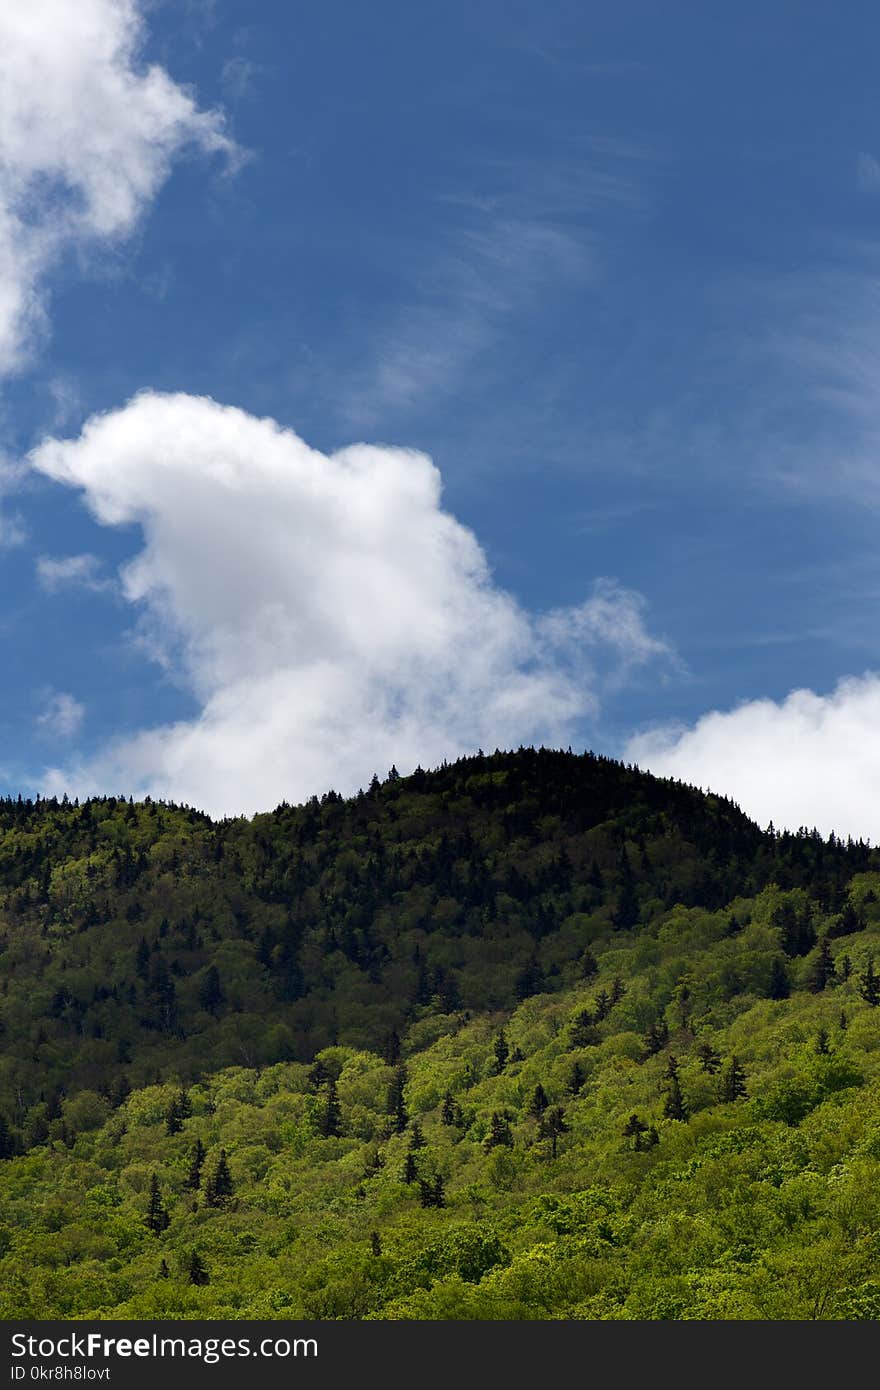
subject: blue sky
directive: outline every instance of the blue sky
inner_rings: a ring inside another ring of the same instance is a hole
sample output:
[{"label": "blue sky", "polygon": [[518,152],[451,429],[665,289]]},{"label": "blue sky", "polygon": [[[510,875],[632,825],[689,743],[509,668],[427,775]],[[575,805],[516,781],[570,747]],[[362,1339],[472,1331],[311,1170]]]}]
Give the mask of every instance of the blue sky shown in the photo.
[{"label": "blue sky", "polygon": [[[4,789],[149,791],[233,812],[362,782],[393,760],[403,767],[490,742],[573,741],[732,793],[758,820],[880,836],[874,789],[880,766],[877,600],[880,122],[874,59],[880,24],[875,7],[684,3],[375,5],[83,0],[74,20],[91,41],[54,42],[62,0],[35,0],[26,30],[1,19],[6,83],[35,142],[12,131],[0,156],[0,321],[10,285],[32,306],[0,338],[0,442],[3,448],[0,769]],[[258,423],[271,419],[325,457],[316,502],[306,452]],[[356,466],[325,461],[358,442],[382,447]],[[431,632],[413,656],[406,631]],[[423,584],[421,553],[437,561]]]}]

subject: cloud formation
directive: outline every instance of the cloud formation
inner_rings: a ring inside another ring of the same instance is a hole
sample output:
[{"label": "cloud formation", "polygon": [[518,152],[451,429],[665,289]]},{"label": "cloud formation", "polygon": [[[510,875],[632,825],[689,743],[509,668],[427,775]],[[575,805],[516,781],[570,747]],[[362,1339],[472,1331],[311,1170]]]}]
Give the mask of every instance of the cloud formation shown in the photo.
[{"label": "cloud formation", "polygon": [[36,571],[39,584],[48,593],[53,593],[63,589],[74,587],[96,592],[111,587],[109,581],[102,579],[99,574],[102,563],[98,557],[88,553],[56,558],[41,555],[36,562]]},{"label": "cloud formation", "polygon": [[581,606],[533,617],[493,583],[476,537],[442,508],[440,475],[428,457],[417,452],[357,444],[326,457],[287,429],[203,397],[142,393],[118,411],[93,417],[76,440],[47,439],[31,456],[32,467],[61,483],[81,489],[94,516],[103,526],[140,525],[144,547],[121,574],[122,593],[139,610],[141,630],[150,647],[201,704],[198,718],[124,737],[89,760],[50,773],[48,786],[80,793],[111,789],[189,801],[216,813],[248,812],[329,789],[350,792],[395,762],[401,770],[478,748],[542,740],[567,742],[596,707],[603,687],[633,665],[669,659],[669,649],[646,631],[641,598],[606,579]]},{"label": "cloud formation", "polygon": [[140,64],[143,29],[139,0],[31,0],[0,5],[0,376],[23,366],[46,324],[45,276],[67,253],[115,243],[131,234],[168,174],[173,159],[187,146],[232,154],[234,147],[224,132],[220,113],[199,111],[190,92],[175,83],[161,66]]},{"label": "cloud formation", "polygon": [[795,830],[802,826],[880,842],[880,674],[844,678],[829,695],[822,696],[805,689],[794,690],[781,703],[766,699],[748,702],[729,712],[711,712],[701,717],[692,728],[666,728],[640,734],[630,739],[624,756],[657,775],[671,776],[732,797],[757,822]]},{"label": "cloud formation", "polygon": [[62,739],[71,739],[80,731],[85,713],[85,706],[67,692],[47,692],[41,712],[36,716],[36,724],[43,732],[51,737]]}]

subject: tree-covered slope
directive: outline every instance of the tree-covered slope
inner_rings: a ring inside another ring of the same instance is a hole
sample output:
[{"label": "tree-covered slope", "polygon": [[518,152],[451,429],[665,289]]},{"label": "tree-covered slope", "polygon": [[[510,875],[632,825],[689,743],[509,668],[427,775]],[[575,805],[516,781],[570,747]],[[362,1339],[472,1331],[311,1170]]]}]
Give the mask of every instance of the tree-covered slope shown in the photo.
[{"label": "tree-covered slope", "polygon": [[608,934],[596,944],[597,971],[588,982],[525,1000],[508,1015],[421,1010],[393,1058],[342,1045],[325,1049],[313,1063],[226,1069],[182,1091],[176,1079],[134,1092],[118,1106],[88,1091],[64,1101],[49,1142],[0,1166],[0,1305],[4,1317],[779,1318],[872,1318],[880,1316],[880,1037],[870,957],[880,946],[877,875],[861,875],[851,889],[867,925],[830,943],[833,970],[819,948],[789,965],[777,999],[764,998],[767,961],[779,958],[779,917],[806,897],[771,888],[727,911],[676,907],[637,933]]},{"label": "tree-covered slope", "polygon": [[0,1275],[3,1317],[873,1317],[880,1314],[878,1168],[880,1161],[879,983],[872,962],[880,947],[880,856],[865,845],[760,830],[731,803],[595,756],[520,749],[373,783],[365,793],[215,824],[191,809],[116,799],[0,803]]},{"label": "tree-covered slope", "polygon": [[[730,803],[594,756],[525,750],[466,759],[432,773],[389,779],[348,802],[331,793],[304,806],[215,825],[198,812],[108,798],[83,804],[0,802],[0,1112],[23,1145],[40,1140],[64,1093],[86,1086],[119,1099],[127,1087],[163,1079],[170,1068],[187,1081],[221,1066],[304,1060],[331,1043],[380,1048],[423,1010],[504,1010],[532,994],[569,987],[582,978],[595,937],[646,926],[676,903],[716,908],[769,883],[808,887],[821,915],[843,910],[850,876],[878,861],[864,846],[763,834]],[[807,923],[802,941],[796,923],[782,947],[792,955],[810,946],[814,929]]]}]

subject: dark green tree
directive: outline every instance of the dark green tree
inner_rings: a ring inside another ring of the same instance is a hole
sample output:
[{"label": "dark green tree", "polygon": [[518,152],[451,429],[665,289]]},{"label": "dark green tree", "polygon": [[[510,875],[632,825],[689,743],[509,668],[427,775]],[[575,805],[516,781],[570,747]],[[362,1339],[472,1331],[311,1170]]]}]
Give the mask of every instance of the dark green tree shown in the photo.
[{"label": "dark green tree", "polygon": [[737,1057],[733,1055],[721,1075],[719,1086],[719,1100],[723,1102],[732,1102],[747,1097],[746,1074]]},{"label": "dark green tree", "polygon": [[208,1285],[210,1281],[209,1274],[206,1266],[198,1253],[194,1249],[189,1256],[187,1268],[188,1281],[191,1285],[202,1286]]},{"label": "dark green tree", "polygon": [[158,1237],[170,1224],[170,1217],[163,1203],[157,1174],[155,1172],[151,1175],[149,1200],[145,1223],[150,1231]]},{"label": "dark green tree", "polygon": [[496,1035],[493,1048],[494,1056],[494,1070],[495,1074],[499,1074],[504,1070],[510,1055],[510,1049],[504,1032],[503,1030]]},{"label": "dark green tree", "polygon": [[880,1001],[880,980],[874,967],[873,956],[869,955],[864,969],[859,977],[859,992],[862,998],[872,1007],[876,1007]]}]

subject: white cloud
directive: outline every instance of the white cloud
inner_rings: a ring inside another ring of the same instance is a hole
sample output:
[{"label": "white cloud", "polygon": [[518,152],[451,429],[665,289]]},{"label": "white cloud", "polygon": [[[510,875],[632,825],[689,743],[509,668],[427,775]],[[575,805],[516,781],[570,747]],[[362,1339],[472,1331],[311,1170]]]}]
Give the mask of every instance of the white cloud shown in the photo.
[{"label": "white cloud", "polygon": [[71,739],[80,731],[86,708],[71,695],[65,692],[50,692],[46,695],[42,711],[36,718],[37,725],[49,736],[61,739]]},{"label": "white cloud", "polygon": [[0,375],[21,368],[46,324],[45,276],[66,252],[115,242],[128,236],[168,175],[172,160],[189,144],[208,151],[234,152],[217,111],[200,112],[190,92],[175,83],[162,67],[140,63],[143,30],[139,0],[31,0],[0,5]]},{"label": "white cloud", "polygon": [[692,728],[668,728],[645,732],[631,739],[624,756],[660,776],[671,776],[732,797],[756,821],[796,830],[802,826],[880,842],[880,674],[842,679],[831,694],[822,696],[805,689],[795,690],[779,703],[767,699],[748,702],[731,711],[703,715]]},{"label": "white cloud", "polygon": [[80,792],[125,787],[134,793],[187,800],[217,813],[251,811],[333,788],[350,792],[391,765],[431,764],[464,750],[536,740],[568,741],[621,667],[669,656],[668,649],[645,631],[639,597],[604,580],[583,606],[534,619],[494,584],[474,535],[440,507],[440,474],[423,453],[357,444],[327,458],[278,425],[204,398],[144,393],[113,413],[91,418],[77,441],[46,440],[30,457],[36,470],[83,491],[94,516],[104,525],[139,524],[144,548],[122,572],[123,595],[139,607],[148,640],[201,702],[198,718],[121,739],[92,759],[52,772],[49,786]]},{"label": "white cloud", "polygon": [[100,578],[101,560],[94,555],[88,553],[56,558],[41,555],[36,562],[37,577],[42,588],[49,594],[64,588],[77,587],[96,592],[112,587],[110,581]]}]

